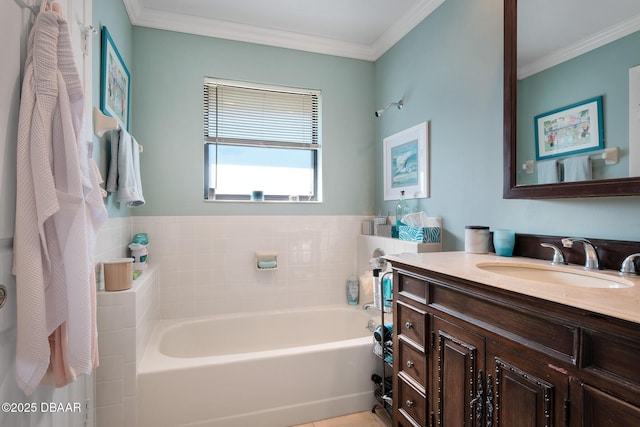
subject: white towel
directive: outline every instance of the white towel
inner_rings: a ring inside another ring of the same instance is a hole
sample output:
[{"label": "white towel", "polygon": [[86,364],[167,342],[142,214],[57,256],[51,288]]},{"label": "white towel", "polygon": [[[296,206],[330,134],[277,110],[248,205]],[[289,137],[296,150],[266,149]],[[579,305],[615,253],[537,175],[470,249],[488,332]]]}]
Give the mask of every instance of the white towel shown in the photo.
[{"label": "white towel", "polygon": [[[82,117],[84,101],[81,84],[75,65],[67,23],[54,11],[45,11],[48,2],[42,2],[41,12],[36,18],[29,40],[21,99],[17,147],[17,181],[13,271],[16,276],[17,323],[16,376],[19,387],[30,396],[50,367],[59,387],[66,384],[80,373],[90,373],[95,365],[95,280],[92,273],[95,237],[98,228],[107,216],[97,185],[98,178],[92,174],[81,136]],[[54,364],[54,353],[58,358]]]},{"label": "white towel", "polygon": [[140,173],[139,146],[138,142],[126,131],[120,128],[119,133],[117,164],[117,192],[116,201],[126,203],[129,207],[142,206],[145,202],[142,190],[142,186]]},{"label": "white towel", "polygon": [[586,155],[584,156],[570,157],[563,160],[564,168],[564,182],[570,182],[590,180],[592,179],[592,169],[590,156]]},{"label": "white towel", "polygon": [[537,168],[538,184],[542,184],[555,183],[559,182],[559,173],[558,162],[555,160],[549,160],[545,161],[537,162]]}]

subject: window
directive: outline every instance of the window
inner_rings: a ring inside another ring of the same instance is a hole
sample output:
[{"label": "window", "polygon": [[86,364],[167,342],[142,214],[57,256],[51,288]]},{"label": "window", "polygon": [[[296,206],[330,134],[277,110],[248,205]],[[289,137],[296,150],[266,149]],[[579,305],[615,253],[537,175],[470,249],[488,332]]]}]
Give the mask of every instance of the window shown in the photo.
[{"label": "window", "polygon": [[321,201],[320,166],[321,151],[319,117],[320,91],[279,87],[204,78],[204,189],[205,199],[228,200],[249,200],[253,191],[263,191],[265,201]]}]

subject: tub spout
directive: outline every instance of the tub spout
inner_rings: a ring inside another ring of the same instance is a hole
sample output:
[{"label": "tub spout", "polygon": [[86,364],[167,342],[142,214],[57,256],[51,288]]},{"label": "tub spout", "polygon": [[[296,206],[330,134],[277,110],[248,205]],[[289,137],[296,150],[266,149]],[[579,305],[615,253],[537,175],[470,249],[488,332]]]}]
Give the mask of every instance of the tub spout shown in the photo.
[{"label": "tub spout", "polygon": [[374,303],[373,301],[368,303],[363,304],[362,308],[365,310],[367,310],[374,307]]}]

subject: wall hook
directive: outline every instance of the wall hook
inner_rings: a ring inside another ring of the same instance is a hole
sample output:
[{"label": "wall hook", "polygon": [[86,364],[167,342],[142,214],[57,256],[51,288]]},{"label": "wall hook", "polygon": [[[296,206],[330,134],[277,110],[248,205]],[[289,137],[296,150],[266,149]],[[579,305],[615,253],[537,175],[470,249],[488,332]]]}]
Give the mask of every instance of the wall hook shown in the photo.
[{"label": "wall hook", "polygon": [[39,8],[36,6],[32,6],[28,5],[22,0],[15,0],[16,3],[22,8],[31,10],[32,13],[35,17],[39,12]]},{"label": "wall hook", "polygon": [[7,298],[7,289],[4,285],[0,284],[0,309],[5,305]]}]

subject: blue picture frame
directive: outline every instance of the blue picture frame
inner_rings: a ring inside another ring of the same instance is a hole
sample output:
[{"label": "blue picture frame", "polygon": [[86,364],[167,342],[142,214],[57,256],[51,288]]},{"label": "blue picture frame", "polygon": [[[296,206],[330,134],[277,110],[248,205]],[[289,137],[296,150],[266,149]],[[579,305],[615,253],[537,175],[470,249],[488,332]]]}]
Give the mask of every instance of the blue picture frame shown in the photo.
[{"label": "blue picture frame", "polygon": [[129,130],[130,94],[130,73],[111,36],[106,26],[102,26],[101,54],[100,95],[100,108],[103,113],[117,119],[123,129]]},{"label": "blue picture frame", "polygon": [[598,96],[535,116],[534,122],[536,161],[560,157],[565,157],[576,154],[597,150],[604,149],[603,102],[603,96]]}]

